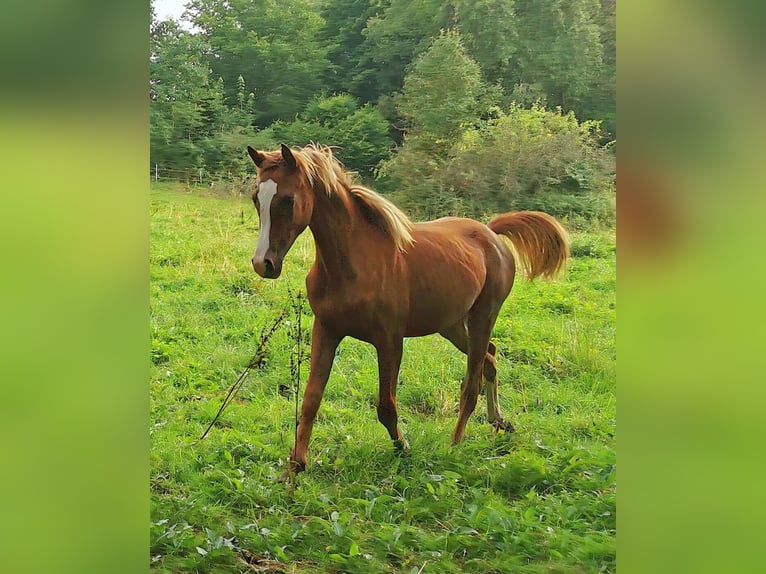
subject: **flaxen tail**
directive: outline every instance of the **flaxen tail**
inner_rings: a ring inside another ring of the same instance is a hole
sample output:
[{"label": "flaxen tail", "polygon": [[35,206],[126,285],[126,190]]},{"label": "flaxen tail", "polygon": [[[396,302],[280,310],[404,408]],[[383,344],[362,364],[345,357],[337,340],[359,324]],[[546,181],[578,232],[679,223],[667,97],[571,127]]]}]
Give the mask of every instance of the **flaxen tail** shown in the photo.
[{"label": "flaxen tail", "polygon": [[531,280],[539,276],[550,278],[555,276],[562,268],[569,256],[569,240],[567,232],[557,220],[546,213],[533,211],[523,211],[503,214],[489,222],[488,227],[496,233],[507,237],[512,244],[519,259],[519,263]]}]

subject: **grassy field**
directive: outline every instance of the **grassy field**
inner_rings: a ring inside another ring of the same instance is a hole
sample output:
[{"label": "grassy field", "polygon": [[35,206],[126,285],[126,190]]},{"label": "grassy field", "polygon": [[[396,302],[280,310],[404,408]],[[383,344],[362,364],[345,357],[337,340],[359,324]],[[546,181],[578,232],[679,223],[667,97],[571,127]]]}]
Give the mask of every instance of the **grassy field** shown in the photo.
[{"label": "grassy field", "polygon": [[271,339],[265,366],[253,372],[204,442],[196,441],[214,416],[226,392],[255,351],[261,329],[272,322],[287,301],[288,287],[298,290],[314,257],[311,236],[304,233],[285,260],[283,276],[275,282],[256,277],[249,262],[257,240],[257,218],[249,198],[219,196],[173,184],[158,184],[151,192],[151,567],[154,572],[309,572],[409,573],[482,572],[614,572],[616,559],[615,248],[613,229],[573,233],[573,257],[564,276],[554,282],[518,280],[499,317],[493,339],[497,342],[500,404],[517,431],[496,435],[486,421],[483,397],[468,425],[464,442],[455,448],[450,445],[466,358],[438,336],[406,340],[398,397],[401,425],[413,449],[408,456],[398,456],[376,416],[377,368],[373,347],[349,338],[341,345],[313,433],[307,472],[300,475],[294,491],[276,482],[293,442],[294,401],[279,385],[289,383],[289,357],[294,345],[284,329]]}]

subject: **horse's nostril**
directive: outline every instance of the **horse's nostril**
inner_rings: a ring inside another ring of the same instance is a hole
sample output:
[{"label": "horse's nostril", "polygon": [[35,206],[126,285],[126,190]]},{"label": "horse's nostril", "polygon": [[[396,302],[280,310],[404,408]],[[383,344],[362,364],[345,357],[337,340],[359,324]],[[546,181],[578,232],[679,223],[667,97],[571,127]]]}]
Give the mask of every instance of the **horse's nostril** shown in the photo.
[{"label": "horse's nostril", "polygon": [[273,263],[269,258],[265,258],[264,262],[266,274],[269,275],[273,273],[275,269],[275,267]]}]

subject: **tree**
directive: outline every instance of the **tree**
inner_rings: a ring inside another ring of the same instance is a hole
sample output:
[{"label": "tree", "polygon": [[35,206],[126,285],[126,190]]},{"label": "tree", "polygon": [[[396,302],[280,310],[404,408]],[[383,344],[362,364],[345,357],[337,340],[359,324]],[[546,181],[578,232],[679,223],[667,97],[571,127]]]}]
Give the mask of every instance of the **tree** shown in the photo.
[{"label": "tree", "polygon": [[202,151],[198,142],[205,129],[206,117],[203,102],[214,97],[215,88],[209,82],[206,58],[207,47],[203,39],[180,28],[176,22],[170,20],[161,22],[153,21],[150,32],[150,84],[149,88],[150,106],[150,162],[159,164],[166,168],[181,170],[190,170],[202,162]]},{"label": "tree", "polygon": [[601,0],[601,16],[599,21],[600,33],[603,49],[603,67],[601,76],[584,101],[583,117],[597,118],[602,119],[604,128],[612,140],[616,135],[616,0]]},{"label": "tree", "polygon": [[[589,96],[604,80],[604,48],[601,41],[600,31],[601,7],[598,0],[515,0],[515,13],[519,35],[519,45],[509,79],[517,84],[538,87],[545,94],[549,106],[560,106],[565,110],[574,110],[578,116],[594,119],[588,101]],[[514,88],[506,83],[506,89]]]},{"label": "tree", "polygon": [[435,153],[448,148],[466,124],[474,121],[479,111],[479,99],[484,91],[480,68],[467,54],[457,31],[441,32],[429,48],[413,62],[405,78],[401,94],[395,99],[398,110],[405,119],[409,127],[408,137],[421,139]]},{"label": "tree", "polygon": [[447,172],[466,137],[477,137],[515,101],[516,108],[559,107],[581,119],[602,120],[602,144],[615,134],[615,0],[256,0],[190,0],[184,19],[196,25],[193,33],[179,27],[177,22],[158,22],[152,15],[150,99],[152,161],[170,168],[192,170],[199,168],[234,175],[251,168],[242,150],[253,140],[267,146],[283,141],[296,145],[314,141],[341,147],[336,154],[366,179],[379,173],[378,187],[401,187],[404,183],[437,208],[449,199],[470,204],[469,196],[450,192],[434,174]]},{"label": "tree", "polygon": [[222,77],[226,86],[225,101],[230,107],[237,104],[238,78],[242,77],[248,90],[254,92],[255,121],[263,127],[278,119],[293,119],[315,93],[323,90],[325,73],[329,65],[323,48],[317,38],[323,23],[313,0],[262,0],[258,2],[247,0],[192,0],[189,5],[188,16],[212,47],[208,63],[214,75]]},{"label": "tree", "polygon": [[334,96],[318,96],[313,99],[295,121],[290,123],[278,122],[271,127],[272,138],[294,145],[304,145],[312,141],[338,147],[336,154],[346,167],[359,173],[364,179],[371,179],[380,161],[389,157],[394,141],[388,136],[388,122],[370,103],[359,107],[356,99],[346,93]]},{"label": "tree", "polygon": [[405,77],[402,92],[395,97],[396,107],[408,125],[404,142],[392,160],[383,163],[381,173],[381,186],[389,191],[406,190],[401,197],[409,207],[429,216],[443,209],[455,211],[458,207],[450,207],[454,195],[447,197],[435,183],[434,174],[444,166],[454,145],[462,132],[477,121],[485,91],[479,66],[468,56],[457,31],[441,32],[427,50],[415,59]]},{"label": "tree", "polygon": [[318,34],[318,39],[327,51],[327,57],[330,64],[327,74],[327,86],[331,92],[347,92],[366,102],[374,102],[381,93],[373,83],[366,83],[368,70],[365,65],[369,60],[364,34],[369,19],[380,15],[389,2],[374,2],[370,0],[327,0],[321,4],[320,13],[324,23]]},{"label": "tree", "polygon": [[485,80],[490,83],[501,83],[508,74],[511,60],[518,48],[518,32],[515,16],[515,0],[453,0],[451,4],[454,12],[454,22],[462,37],[468,53],[481,67]]},{"label": "tree", "polygon": [[254,94],[247,93],[243,78],[236,81],[236,105],[228,106],[225,101],[225,86],[223,78],[214,78],[208,66],[208,60],[211,50],[204,37],[184,30],[175,21],[153,22],[151,29],[150,94],[150,115],[151,119],[150,138],[151,162],[159,165],[179,179],[196,177],[200,168],[223,175],[235,176],[242,175],[251,164],[244,151],[253,138],[252,124],[253,120],[252,110]]},{"label": "tree", "polygon": [[381,95],[393,93],[401,88],[406,68],[416,56],[427,49],[434,36],[447,25],[449,12],[441,0],[421,0],[414,2],[407,0],[390,0],[383,11],[370,18],[364,31],[364,57],[361,63],[360,71],[353,80],[356,86],[355,93],[358,93],[363,101],[376,101]]},{"label": "tree", "polygon": [[537,105],[528,109],[513,104],[508,110],[477,128],[465,132],[454,149],[449,165],[436,176],[442,189],[451,189],[474,214],[524,209],[539,209],[559,216],[576,214],[590,218],[610,219],[613,215],[614,156],[599,146],[600,126],[596,121],[578,121],[573,112],[564,113],[561,109],[549,110]]}]

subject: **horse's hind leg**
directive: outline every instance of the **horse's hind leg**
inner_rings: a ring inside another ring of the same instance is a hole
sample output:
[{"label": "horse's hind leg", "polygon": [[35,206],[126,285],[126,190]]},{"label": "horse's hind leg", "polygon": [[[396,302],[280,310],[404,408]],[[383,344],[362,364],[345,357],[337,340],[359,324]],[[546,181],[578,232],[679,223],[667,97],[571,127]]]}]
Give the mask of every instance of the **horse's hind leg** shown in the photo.
[{"label": "horse's hind leg", "polygon": [[483,373],[486,384],[486,394],[488,422],[497,428],[504,424],[499,404],[497,390],[497,378],[496,347],[494,343],[490,341],[485,359]]},{"label": "horse's hind leg", "polygon": [[[497,379],[496,346],[490,339],[487,346],[487,350],[482,368],[483,377],[486,384],[486,394],[488,418],[488,422],[497,429],[510,427],[510,423],[505,423],[500,409],[497,392]],[[461,351],[467,355],[468,349],[468,333],[465,321],[461,322],[439,333],[444,337],[451,342]]]},{"label": "horse's hind leg", "polygon": [[482,371],[488,347],[489,339],[493,324],[492,320],[471,314],[468,319],[467,325],[468,333],[467,371],[461,387],[460,409],[457,423],[452,435],[452,443],[457,445],[462,439],[468,419],[475,409],[481,385]]},{"label": "horse's hind leg", "polygon": [[494,382],[488,390],[488,395],[492,395],[494,415],[497,416],[496,386],[496,364],[493,356],[488,354],[489,349],[490,337],[502,300],[494,297],[492,291],[486,289],[471,309],[463,325],[463,333],[456,327],[441,333],[458,346],[461,350],[465,349],[467,356],[467,371],[461,387],[460,409],[457,423],[452,438],[453,445],[459,443],[462,439],[468,419],[475,409],[478,395],[480,390],[484,367],[488,363],[487,375]]}]

